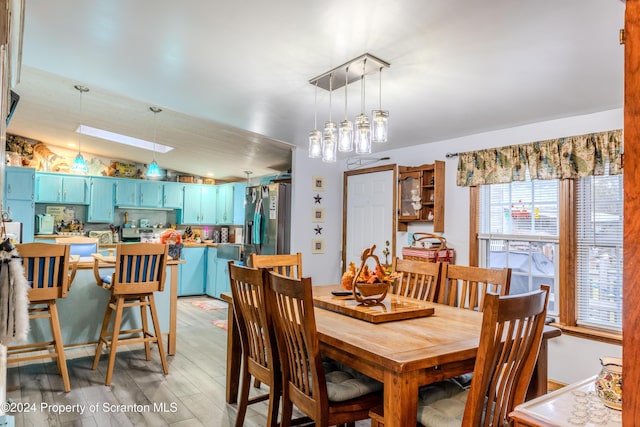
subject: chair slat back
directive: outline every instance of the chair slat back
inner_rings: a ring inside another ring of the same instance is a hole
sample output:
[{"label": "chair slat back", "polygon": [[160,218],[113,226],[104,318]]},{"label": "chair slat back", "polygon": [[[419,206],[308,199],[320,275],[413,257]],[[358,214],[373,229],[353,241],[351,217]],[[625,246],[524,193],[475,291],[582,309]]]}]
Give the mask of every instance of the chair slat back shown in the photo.
[{"label": "chair slat back", "polygon": [[60,245],[44,243],[25,243],[23,244],[16,244],[16,249],[23,263],[24,274],[31,287],[29,291],[29,300],[32,303],[66,297],[69,289],[69,278],[68,274],[70,249],[69,245]]},{"label": "chair slat back", "polygon": [[114,294],[137,294],[163,291],[166,274],[166,267],[168,255],[168,245],[151,243],[137,243],[133,244],[118,244],[116,251],[116,261],[114,279],[112,287]]},{"label": "chair slat back", "polygon": [[473,310],[483,311],[484,301],[485,296],[489,291],[501,295],[507,295],[509,292],[511,273],[511,268],[497,269],[490,269],[478,267],[464,266],[447,264],[443,266],[439,290],[438,302],[452,306]]},{"label": "chair slat back", "polygon": [[474,368],[474,375],[465,408],[463,425],[484,426],[492,426],[507,425],[508,415],[515,407],[524,401],[538,356],[546,314],[549,290],[549,286],[543,285],[540,290],[524,294],[505,296],[489,293],[486,297],[480,341]]},{"label": "chair slat back", "polygon": [[288,277],[297,278],[302,278],[302,254],[300,252],[293,254],[263,255],[251,254],[250,261],[251,267],[258,268],[262,267],[271,269],[277,273]]},{"label": "chair slat back", "polygon": [[233,261],[229,261],[229,274],[235,314],[243,350],[252,362],[260,366],[266,371],[275,369],[279,373],[279,363],[274,330],[271,319],[267,312],[266,291],[266,280],[267,282],[266,270],[235,265]]},{"label": "chair slat back", "polygon": [[437,289],[440,281],[441,267],[441,263],[434,263],[403,259],[394,257],[392,265],[392,270],[400,275],[396,280],[392,292],[396,294],[409,297],[428,301],[435,302],[437,298]]},{"label": "chair slat back", "polygon": [[328,411],[328,401],[325,374],[321,361],[312,297],[312,287],[310,278],[294,279],[269,271],[268,301],[276,332],[277,343],[281,361],[281,367],[283,374],[283,393],[306,414],[317,414],[313,417],[316,423],[321,423],[321,419]]}]

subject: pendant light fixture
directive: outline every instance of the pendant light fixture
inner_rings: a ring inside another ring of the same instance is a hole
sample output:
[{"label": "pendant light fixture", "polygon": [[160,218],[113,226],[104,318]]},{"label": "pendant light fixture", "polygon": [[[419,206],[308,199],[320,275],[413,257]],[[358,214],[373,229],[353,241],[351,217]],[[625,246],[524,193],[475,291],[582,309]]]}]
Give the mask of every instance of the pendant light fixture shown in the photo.
[{"label": "pendant light fixture", "polygon": [[157,126],[156,124],[157,114],[163,110],[155,106],[148,109],[154,113],[154,121],[153,128],[154,126],[153,149],[153,158],[152,162],[148,166],[146,175],[147,177],[156,178],[161,176],[161,172],[155,158],[156,149],[155,149],[157,133]]},{"label": "pendant light fixture", "polygon": [[341,152],[351,152],[353,149],[353,123],[348,120],[348,90],[347,92],[348,84],[348,75],[349,69],[347,66],[345,74],[345,118],[340,124],[338,136],[338,150]]},{"label": "pendant light fixture", "polygon": [[356,117],[355,122],[356,129],[355,130],[355,150],[357,154],[367,154],[371,153],[371,130],[369,120],[365,113],[365,81],[366,57],[363,62],[363,70],[361,78],[361,114]]},{"label": "pendant light fixture", "polygon": [[388,118],[389,114],[388,111],[383,111],[381,105],[382,83],[382,67],[380,67],[379,72],[379,110],[372,110],[372,122],[373,120],[372,128],[372,139],[374,143],[383,143],[387,142],[388,138]]},{"label": "pendant light fixture", "polygon": [[309,158],[320,158],[322,155],[322,150],[321,141],[322,135],[317,129],[317,93],[318,83],[316,80],[315,88],[315,92],[314,111],[315,109],[314,118],[314,129],[309,134]]},{"label": "pendant light fixture", "polygon": [[337,147],[337,128],[336,123],[332,121],[332,102],[333,80],[333,75],[330,75],[329,102],[329,121],[326,122],[323,132],[322,141],[322,161],[331,163],[336,161]]},{"label": "pendant light fixture", "polygon": [[[84,158],[81,153],[81,136],[82,135],[78,134],[78,153],[75,158],[71,168],[72,172],[77,173],[87,173],[88,169]],[[79,91],[80,96],[79,107],[79,125],[82,125],[82,95],[90,90],[89,88],[79,85],[74,85],[74,88]]]},{"label": "pendant light fixture", "polygon": [[[321,157],[324,162],[335,162],[337,158],[337,152],[351,152],[355,143],[355,150],[357,154],[369,154],[372,150],[372,132],[376,132],[376,142],[383,142],[387,140],[386,127],[388,112],[381,110],[381,82],[379,95],[380,109],[373,111],[372,121],[380,127],[372,131],[372,125],[365,113],[365,103],[366,95],[364,79],[366,75],[382,71],[382,68],[389,67],[389,63],[369,54],[365,53],[341,65],[308,81],[315,86],[315,95],[314,130],[309,133],[309,158],[316,158]],[[348,118],[348,84],[361,80],[361,112],[352,123]],[[329,121],[327,121],[322,133],[317,130],[317,91],[318,87],[329,91]],[[331,120],[332,108],[332,91],[345,85],[345,119],[339,123],[339,127]]]}]

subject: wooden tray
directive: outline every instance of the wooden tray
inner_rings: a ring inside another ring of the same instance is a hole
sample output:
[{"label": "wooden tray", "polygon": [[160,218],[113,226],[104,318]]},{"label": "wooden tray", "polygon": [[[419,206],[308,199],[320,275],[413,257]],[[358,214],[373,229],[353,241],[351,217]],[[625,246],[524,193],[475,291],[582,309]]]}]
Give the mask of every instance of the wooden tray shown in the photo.
[{"label": "wooden tray", "polygon": [[418,300],[388,294],[386,299],[379,303],[375,304],[363,305],[351,297],[348,299],[331,295],[313,296],[315,306],[373,323],[378,323],[422,317],[430,316],[434,314],[434,304]]}]

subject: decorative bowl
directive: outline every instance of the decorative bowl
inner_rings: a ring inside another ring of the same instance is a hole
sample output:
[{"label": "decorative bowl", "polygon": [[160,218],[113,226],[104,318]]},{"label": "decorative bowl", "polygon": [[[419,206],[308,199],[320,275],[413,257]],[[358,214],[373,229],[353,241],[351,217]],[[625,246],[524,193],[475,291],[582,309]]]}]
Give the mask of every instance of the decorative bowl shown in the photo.
[{"label": "decorative bowl", "polygon": [[371,247],[364,250],[361,256],[362,263],[358,271],[355,275],[352,284],[352,288],[354,297],[360,304],[376,304],[385,299],[389,286],[393,282],[388,280],[378,281],[371,283],[357,281],[363,271],[366,267],[366,262],[368,258],[372,258],[376,264],[376,270],[382,270],[378,257],[373,253],[377,245],[372,245]]}]

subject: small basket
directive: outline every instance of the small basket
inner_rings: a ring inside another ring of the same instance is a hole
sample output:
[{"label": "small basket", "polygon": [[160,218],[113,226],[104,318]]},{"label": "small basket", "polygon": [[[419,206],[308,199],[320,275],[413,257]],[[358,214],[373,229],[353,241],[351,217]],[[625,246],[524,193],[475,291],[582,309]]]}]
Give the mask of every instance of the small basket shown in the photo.
[{"label": "small basket", "polygon": [[[455,259],[455,250],[447,246],[445,237],[429,233],[421,233],[414,233],[412,237],[413,241],[411,247],[402,247],[402,255],[404,259],[426,262],[441,262],[454,263]],[[440,241],[439,246],[424,247],[424,241],[428,239],[435,239]]]},{"label": "small basket", "polygon": [[352,287],[354,297],[359,303],[367,305],[372,304],[377,304],[384,300],[392,282],[387,281],[374,283],[368,283],[358,282],[357,279],[366,266],[366,260],[371,257],[375,260],[376,266],[381,267],[378,256],[373,253],[376,247],[375,243],[370,248],[366,248],[363,252],[361,258],[362,262],[360,267],[354,277]]}]

